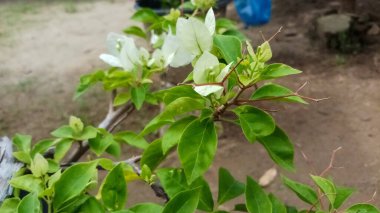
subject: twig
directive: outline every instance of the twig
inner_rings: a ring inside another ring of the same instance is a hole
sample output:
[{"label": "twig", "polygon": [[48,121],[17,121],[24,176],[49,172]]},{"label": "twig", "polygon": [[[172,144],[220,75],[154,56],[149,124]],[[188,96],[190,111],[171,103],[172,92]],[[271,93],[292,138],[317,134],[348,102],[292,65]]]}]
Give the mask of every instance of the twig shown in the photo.
[{"label": "twig", "polygon": [[330,162],[327,168],[323,171],[322,172],[319,176],[323,177],[330,169],[335,168],[333,165],[335,158],[336,152],[337,152],[343,148],[341,147],[339,147],[333,151],[332,154],[330,161]]},{"label": "twig", "polygon": [[370,199],[364,203],[370,203],[375,201],[375,198],[377,194],[377,190],[376,189],[371,198],[372,199]]},{"label": "twig", "polygon": [[281,26],[276,33],[269,38],[269,40],[266,40],[269,42],[278,35],[281,31],[283,27]]},{"label": "twig", "polygon": [[264,42],[267,41],[262,31],[260,30],[259,32],[261,36],[261,37]]},{"label": "twig", "polygon": [[232,73],[233,72],[236,70],[237,66],[241,65],[239,64],[245,59],[243,58],[239,60],[234,66],[234,68],[233,66],[223,79],[222,82],[223,83],[225,82]]}]

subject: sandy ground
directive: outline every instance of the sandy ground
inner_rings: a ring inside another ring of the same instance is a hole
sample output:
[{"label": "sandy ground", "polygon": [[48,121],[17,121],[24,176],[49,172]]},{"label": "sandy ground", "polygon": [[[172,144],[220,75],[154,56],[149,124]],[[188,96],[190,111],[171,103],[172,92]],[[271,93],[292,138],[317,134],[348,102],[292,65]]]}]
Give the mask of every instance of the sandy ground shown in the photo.
[{"label": "sandy ground", "polygon": [[[274,115],[281,127],[286,130],[296,146],[296,161],[297,173],[283,173],[300,181],[309,182],[308,173],[318,174],[329,164],[331,151],[341,146],[343,149],[337,154],[335,164],[339,169],[332,169],[330,174],[338,184],[355,187],[358,191],[350,201],[368,201],[380,185],[380,80],[379,68],[377,65],[379,44],[366,48],[363,53],[347,56],[342,56],[319,49],[307,38],[308,11],[289,14],[279,9],[281,7],[280,1],[274,1],[274,20],[269,24],[260,28],[251,28],[245,31],[254,41],[258,41],[260,29],[269,36],[281,26],[285,26],[285,31],[273,41],[274,61],[285,62],[304,71],[298,78],[288,78],[280,82],[295,89],[308,80],[309,84],[303,94],[314,97],[330,97],[329,100],[304,106],[292,105],[269,105],[265,108],[280,109]],[[80,115],[86,121],[95,123],[101,119],[106,110],[106,95],[98,87],[76,102],[72,101],[74,88],[82,74],[103,66],[97,56],[105,50],[105,36],[110,31],[119,32],[125,27],[132,24],[129,18],[134,10],[132,1],[98,1],[77,5],[76,13],[67,13],[59,3],[39,8],[38,12],[23,14],[21,19],[12,26],[6,26],[5,29],[12,29],[10,33],[0,37],[0,135],[11,135],[17,132],[31,134],[38,138],[46,137],[51,130],[65,122],[70,114]],[[207,178],[215,183],[211,186],[215,192],[217,185],[217,168],[222,166],[232,170],[239,179],[244,180],[247,174],[257,178],[274,165],[260,145],[247,143],[238,128],[224,124],[224,132],[220,140],[220,146],[213,169],[207,174]],[[148,188],[139,184],[130,186],[130,203],[148,198],[156,200]],[[298,204],[297,199],[282,186],[278,177],[268,189],[283,197],[290,204]],[[137,112],[133,125],[139,120],[149,120]],[[301,150],[308,156],[310,163],[302,157]],[[231,7],[228,15],[235,17]],[[144,188],[143,193],[135,193]],[[379,198],[374,202],[379,206]],[[7,6],[0,3],[0,8]]]}]

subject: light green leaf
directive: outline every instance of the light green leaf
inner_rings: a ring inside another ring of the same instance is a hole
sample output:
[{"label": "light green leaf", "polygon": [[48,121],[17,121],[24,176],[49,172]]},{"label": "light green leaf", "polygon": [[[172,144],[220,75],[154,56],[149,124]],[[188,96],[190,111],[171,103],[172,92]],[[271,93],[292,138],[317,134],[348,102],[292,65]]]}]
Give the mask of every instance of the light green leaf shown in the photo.
[{"label": "light green leaf", "polygon": [[239,196],[244,193],[245,189],[245,185],[242,183],[238,181],[231,175],[229,171],[223,168],[219,168],[219,177],[218,198],[218,203],[219,205],[224,203]]},{"label": "light green leaf", "polygon": [[70,126],[66,125],[62,126],[50,133],[55,137],[60,138],[72,138],[74,134],[73,131],[73,130]]},{"label": "light green leaf", "polygon": [[259,46],[257,52],[258,60],[261,62],[265,62],[269,61],[272,57],[272,53],[270,45],[268,41],[266,41],[261,45]]},{"label": "light green leaf", "polygon": [[20,199],[18,198],[9,198],[5,199],[2,203],[2,204],[0,208],[0,212],[5,213],[12,213],[17,212],[17,208],[20,202]]},{"label": "light green leaf", "polygon": [[[250,99],[255,100],[261,100],[272,99],[275,101],[284,101],[300,103],[306,104],[308,103],[301,98],[302,97],[294,96],[289,96],[290,95],[294,94],[291,90],[278,84],[270,83],[261,87],[257,90],[253,94]],[[283,96],[287,96],[289,97],[283,97]]]},{"label": "light green leaf", "polygon": [[144,102],[146,95],[147,90],[145,86],[140,86],[138,87],[133,87],[131,90],[131,99],[137,110],[141,109],[142,106]]},{"label": "light green leaf", "polygon": [[267,113],[266,112],[254,107],[250,106],[239,106],[233,110],[239,118],[240,124],[242,128],[244,134],[249,141],[249,142],[253,143],[257,138],[257,137],[261,137],[270,135],[275,129],[275,122],[273,118]]},{"label": "light green leaf", "polygon": [[297,74],[301,73],[302,72],[289,66],[288,65],[275,63],[276,64],[271,64],[265,67],[263,72],[261,73],[260,80],[266,80],[271,79],[278,78],[290,75]]},{"label": "light green leaf", "polygon": [[213,121],[206,119],[202,121],[198,119],[194,121],[187,127],[182,136],[179,143],[178,148],[178,152],[181,163],[184,169],[186,175],[187,181],[190,184],[196,179],[205,173],[212,163],[217,147],[217,136]]},{"label": "light green leaf", "polygon": [[37,153],[34,157],[31,163],[30,168],[32,172],[35,177],[40,177],[44,175],[48,172],[49,166],[48,162],[41,154]]},{"label": "light green leaf", "polygon": [[78,134],[82,132],[84,127],[84,125],[80,118],[74,116],[70,116],[69,122],[69,126],[71,127],[75,134]]},{"label": "light green leaf", "polygon": [[282,176],[282,180],[285,185],[286,186],[291,190],[296,193],[297,196],[302,200],[307,203],[311,205],[315,205],[318,201],[318,197],[316,192],[309,186],[301,183],[299,183],[287,178],[284,176]]},{"label": "light green leaf", "polygon": [[355,190],[351,188],[343,187],[336,186],[336,196],[335,201],[333,206],[336,210],[337,209],[352,195],[352,193],[356,191]]},{"label": "light green leaf", "polygon": [[119,143],[115,141],[109,145],[106,150],[106,152],[117,158],[120,158],[121,152],[121,147]]},{"label": "light green leaf", "polygon": [[29,135],[16,134],[13,138],[12,141],[15,146],[16,146],[18,151],[22,151],[29,152],[31,147],[31,145],[32,137]]},{"label": "light green leaf", "polygon": [[132,146],[142,149],[146,149],[149,145],[149,143],[141,136],[136,134],[136,133],[128,131],[124,131],[122,132],[116,133],[114,137],[116,140],[124,142]]},{"label": "light green leaf", "polygon": [[270,195],[268,196],[272,204],[272,213],[287,213],[287,210],[284,204],[276,197],[272,194],[268,194]]},{"label": "light green leaf", "polygon": [[374,206],[370,204],[366,204],[362,203],[364,204],[356,204],[352,206],[345,210],[345,213],[379,213],[380,211]]},{"label": "light green leaf", "polygon": [[128,102],[131,98],[131,94],[129,93],[119,93],[119,95],[118,93],[113,101],[113,105],[115,106],[119,106],[124,104]]},{"label": "light green leaf", "polygon": [[197,209],[210,212],[213,211],[214,204],[212,194],[209,186],[202,176],[197,179],[191,184],[189,185],[186,180],[186,177],[182,169],[176,169],[164,168],[157,171],[157,174],[160,181],[169,197],[169,198],[173,198],[180,192],[200,187],[200,196],[198,205]]},{"label": "light green leaf", "polygon": [[189,190],[180,192],[167,203],[163,211],[163,213],[186,213],[195,212],[196,209],[199,201],[200,188],[196,188],[196,189]]},{"label": "light green leaf", "polygon": [[245,198],[247,209],[249,213],[268,213],[272,212],[272,206],[271,202],[268,197],[263,190],[256,181],[249,177],[247,177],[247,181],[245,191]]},{"label": "light green leaf", "polygon": [[187,97],[195,99],[203,99],[203,97],[198,94],[193,90],[192,86],[186,85],[181,85],[179,86],[175,86],[168,89],[162,90],[155,93],[154,94],[154,95],[165,103],[165,105],[167,105],[174,101],[178,99],[178,98]]},{"label": "light green leaf", "polygon": [[316,185],[317,185],[326,196],[328,199],[331,205],[333,205],[335,202],[336,194],[337,194],[335,186],[330,180],[324,178],[319,176],[315,176],[311,175],[311,177]]},{"label": "light green leaf", "polygon": [[163,211],[163,207],[157,204],[153,203],[140,203],[128,209],[134,213],[161,213]]},{"label": "light green leaf", "polygon": [[233,62],[236,63],[238,58],[242,58],[242,53],[241,43],[239,39],[234,36],[228,35],[215,35],[213,41],[215,46],[221,54],[226,62],[229,63]]},{"label": "light green leaf", "polygon": [[61,161],[61,160],[70,149],[73,141],[70,139],[63,139],[58,142],[57,143],[54,155],[54,160],[57,162]]},{"label": "light green leaf", "polygon": [[123,31],[124,33],[137,36],[145,39],[147,37],[146,34],[140,27],[136,26],[130,26],[126,28]]},{"label": "light green leaf", "polygon": [[42,140],[36,143],[33,148],[31,152],[31,155],[33,158],[36,153],[40,153],[41,154],[46,152],[55,142],[54,140],[50,139],[45,139],[43,140]]},{"label": "light green leaf", "polygon": [[31,163],[31,157],[29,153],[30,152],[20,151],[16,151],[18,152],[13,152],[13,156],[19,161],[24,163],[29,164]]},{"label": "light green leaf", "polygon": [[274,162],[283,168],[290,171],[294,170],[294,150],[293,145],[286,134],[285,133],[281,128],[277,127],[276,127],[275,131],[271,134],[267,136],[263,137],[258,137],[258,140],[265,148]]},{"label": "light green leaf", "polygon": [[24,190],[25,191],[38,194],[43,191],[43,187],[41,179],[40,179],[36,177],[31,174],[27,174],[27,175],[20,176],[12,178],[9,182],[11,186],[15,188]]},{"label": "light green leaf", "polygon": [[105,211],[101,203],[99,203],[99,201],[93,197],[89,197],[80,207],[79,209],[74,212],[81,213],[105,213]]},{"label": "light green leaf", "polygon": [[86,140],[97,137],[98,129],[92,126],[86,126],[82,132],[77,136],[74,137],[75,140],[82,141]]},{"label": "light green leaf", "polygon": [[79,163],[70,167],[62,173],[61,178],[55,183],[54,188],[54,192],[60,192],[55,194],[53,202],[54,210],[57,211],[62,208],[64,203],[74,197],[78,196],[86,187],[89,182],[94,176],[96,174],[97,170],[96,171],[97,162],[88,162],[84,163]]},{"label": "light green leaf", "polygon": [[103,202],[106,208],[110,210],[119,210],[123,208],[124,208],[127,198],[127,185],[125,180],[124,175],[123,169],[121,164],[119,164],[113,168],[107,175],[101,188],[101,194]]},{"label": "light green leaf", "polygon": [[18,206],[17,211],[19,213],[41,213],[41,204],[37,196],[38,195],[34,193],[30,193],[21,200]]},{"label": "light green leaf", "polygon": [[144,151],[141,158],[140,163],[141,166],[146,165],[152,170],[153,170],[165,159],[166,155],[163,154],[162,147],[162,140],[160,139],[156,139],[158,140],[153,141]]},{"label": "light green leaf", "polygon": [[100,130],[101,134],[98,134],[96,138],[93,138],[88,140],[90,148],[95,154],[99,156],[103,154],[108,147],[113,143],[115,142],[112,134],[103,129]]},{"label": "light green leaf", "polygon": [[80,78],[80,82],[76,89],[74,99],[76,99],[78,98],[87,91],[90,87],[94,85],[98,82],[102,80],[104,78],[105,74],[103,70],[99,70],[89,74],[83,75]]},{"label": "light green leaf", "polygon": [[196,119],[196,117],[194,116],[188,116],[186,117],[181,119],[172,124],[168,129],[163,136],[162,141],[162,149],[165,154],[174,146],[178,144],[181,137],[183,133],[190,123]]}]

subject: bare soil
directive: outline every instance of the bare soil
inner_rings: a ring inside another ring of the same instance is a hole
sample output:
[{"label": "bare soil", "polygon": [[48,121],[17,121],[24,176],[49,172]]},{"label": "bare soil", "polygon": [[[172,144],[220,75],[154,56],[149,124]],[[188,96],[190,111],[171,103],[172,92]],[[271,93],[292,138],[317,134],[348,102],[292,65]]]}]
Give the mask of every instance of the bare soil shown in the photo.
[{"label": "bare soil", "polygon": [[[326,50],[318,40],[309,40],[309,31],[313,14],[323,7],[318,1],[307,1],[294,5],[289,1],[277,1],[273,2],[273,20],[265,26],[248,28],[243,30],[257,46],[261,38],[259,31],[263,32],[266,37],[270,37],[280,26],[284,26],[284,31],[272,41],[274,56],[273,61],[287,63],[305,72],[300,76],[280,80],[282,84],[295,89],[307,81],[308,85],[303,91],[304,95],[315,97],[331,97],[328,100],[303,106],[286,104],[264,105],[267,109],[280,110],[273,114],[281,127],[286,130],[296,147],[296,173],[280,172],[297,180],[310,183],[309,173],[318,174],[329,164],[332,151],[338,147],[344,148],[337,155],[334,163],[336,167],[329,173],[338,184],[355,187],[357,192],[350,201],[361,202],[369,200],[380,185],[380,63],[379,42],[373,44],[352,55],[343,55]],[[17,22],[10,24],[0,21],[0,135],[11,135],[17,132],[34,135],[36,139],[48,137],[50,131],[67,121],[68,116],[72,114],[78,115],[88,122],[96,124],[105,115],[107,96],[100,88],[96,88],[77,101],[72,100],[74,89],[81,75],[104,66],[98,58],[99,54],[105,51],[105,38],[108,32],[119,32],[125,27],[132,24],[129,18],[134,10],[132,1],[96,1],[75,5],[76,12],[67,12],[63,4],[50,4],[39,7],[32,13],[22,13]],[[214,182],[212,188],[215,192],[217,188],[217,169],[222,166],[232,170],[235,176],[242,180],[248,175],[258,178],[268,169],[274,166],[263,148],[258,144],[249,144],[236,126],[224,125],[224,130],[220,140],[218,153],[213,167],[206,177]],[[147,187],[139,184],[130,186],[130,203],[147,199],[157,200]],[[284,198],[289,204],[300,204],[295,196],[280,184],[280,178],[278,178],[267,188]],[[151,117],[137,112],[125,125],[135,130]],[[232,4],[227,13],[229,17],[237,18]],[[0,3],[0,9],[6,9],[10,3]],[[303,159],[301,152],[306,153],[308,160]],[[380,205],[379,198],[374,203]],[[175,164],[169,160],[166,164]]]}]

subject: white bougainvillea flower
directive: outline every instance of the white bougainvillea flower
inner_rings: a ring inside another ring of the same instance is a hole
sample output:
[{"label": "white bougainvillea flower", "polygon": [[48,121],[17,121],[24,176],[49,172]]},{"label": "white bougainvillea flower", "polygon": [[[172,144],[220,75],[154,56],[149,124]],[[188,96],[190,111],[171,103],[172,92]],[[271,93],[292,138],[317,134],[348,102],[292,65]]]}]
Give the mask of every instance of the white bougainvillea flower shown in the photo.
[{"label": "white bougainvillea flower", "polygon": [[184,48],[177,36],[173,35],[170,30],[168,34],[165,38],[162,48],[162,50],[164,57],[170,59],[168,58],[172,57],[172,60],[170,62],[170,66],[174,67],[178,67],[187,65],[191,63],[191,61],[196,57]]},{"label": "white bougainvillea flower", "polygon": [[162,69],[166,67],[170,64],[173,59],[174,55],[174,53],[173,53],[169,55],[165,55],[161,49],[157,49],[153,52],[152,57],[149,61],[147,65],[150,67],[155,67],[162,68]]},{"label": "white bougainvillea flower", "polygon": [[194,90],[199,94],[203,96],[207,96],[211,94],[215,94],[218,99],[223,91],[224,87],[221,85],[212,85],[211,83],[219,83],[223,81],[224,78],[228,73],[232,63],[229,64],[222,69],[220,69],[219,62],[216,56],[208,52],[204,52],[200,58],[199,58],[194,67],[193,74],[193,79],[195,84],[205,84],[210,83],[209,85],[195,85]]}]

